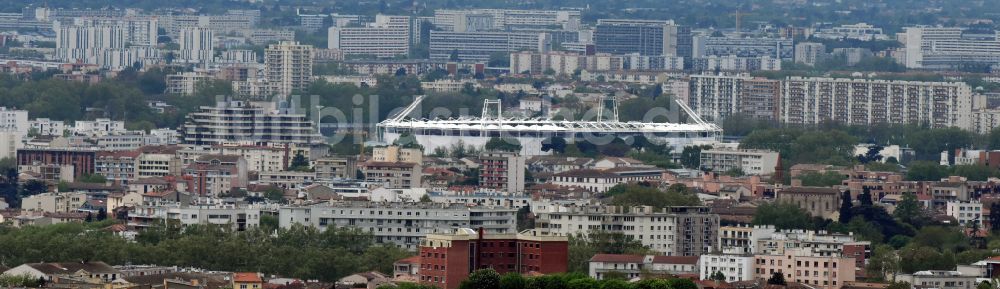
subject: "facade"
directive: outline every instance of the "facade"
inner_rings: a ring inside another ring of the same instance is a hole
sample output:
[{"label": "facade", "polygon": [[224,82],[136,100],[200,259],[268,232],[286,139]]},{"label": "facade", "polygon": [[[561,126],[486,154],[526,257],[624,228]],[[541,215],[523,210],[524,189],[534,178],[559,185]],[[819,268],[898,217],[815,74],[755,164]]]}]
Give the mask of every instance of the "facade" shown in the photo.
[{"label": "facade", "polygon": [[[488,62],[491,54],[498,53],[507,54],[522,50],[527,50],[544,52],[551,50],[551,40],[546,33],[514,32],[463,32],[431,31],[429,40],[430,58],[434,60],[444,60],[474,62]],[[453,56],[458,56],[455,60]]]},{"label": "facade", "polygon": [[271,83],[273,92],[282,95],[290,95],[294,92],[299,92],[304,91],[312,81],[313,49],[311,45],[304,45],[291,41],[285,41],[277,44],[269,45],[265,51],[265,68],[267,80]]},{"label": "facade", "polygon": [[811,66],[814,66],[818,60],[821,60],[826,53],[826,48],[824,44],[820,43],[815,43],[805,42],[803,43],[799,43],[795,45],[795,62]]},{"label": "facade", "polygon": [[743,150],[721,149],[709,149],[701,151],[700,160],[701,169],[722,173],[734,170],[738,170],[747,175],[769,175],[774,173],[779,164],[779,153],[767,150]]},{"label": "facade", "polygon": [[124,121],[115,121],[105,118],[98,118],[92,121],[77,121],[74,123],[73,132],[76,135],[93,137],[97,137],[118,134],[122,134],[127,132]]},{"label": "facade", "polygon": [[241,156],[235,155],[205,155],[200,157],[193,163],[184,168],[182,172],[184,180],[188,182],[188,188],[190,192],[200,196],[217,196],[229,192],[233,189],[244,188],[248,185],[248,172],[246,162]]},{"label": "facade", "polygon": [[737,115],[763,120],[776,120],[781,106],[780,99],[782,90],[780,81],[752,77],[746,74],[726,75],[706,75],[691,75],[688,88],[688,105],[703,118],[720,121],[730,116]]},{"label": "facade", "polygon": [[714,253],[700,255],[699,263],[699,280],[711,280],[712,275],[717,272],[721,272],[725,277],[725,282],[749,281],[754,280],[754,259],[753,255],[737,254],[725,254]]},{"label": "facade", "polygon": [[856,278],[855,273],[856,269],[854,259],[840,256],[814,256],[810,254],[798,254],[796,250],[789,250],[783,255],[754,255],[754,277],[759,280],[766,280],[776,273],[784,274],[786,282],[793,282],[809,285],[814,288],[837,289],[845,286],[847,282],[854,282]]},{"label": "facade", "polygon": [[903,32],[898,34],[897,38],[903,45],[903,61],[908,69],[954,69],[968,64],[987,65],[995,65],[1000,63],[1000,37],[977,37],[965,34],[965,28],[953,27],[906,27]]},{"label": "facade", "polygon": [[520,193],[524,191],[525,183],[525,174],[526,168],[525,161],[525,157],[515,153],[505,152],[495,152],[491,151],[480,154],[479,158],[480,162],[479,187],[512,193]]},{"label": "facade", "polygon": [[593,37],[596,52],[613,54],[617,55],[637,53],[643,56],[672,56],[691,57],[691,32],[689,27],[676,25],[673,21],[641,20],[629,19],[599,19],[595,28]]},{"label": "facade", "polygon": [[430,19],[435,26],[443,30],[460,32],[495,29],[500,30],[523,28],[546,28],[556,26],[566,30],[576,30],[580,28],[581,12],[574,10],[525,10],[503,9],[470,9],[466,10],[436,9],[434,17]]},{"label": "facade", "polygon": [[947,271],[929,270],[927,271],[919,271],[912,274],[902,274],[896,277],[897,282],[907,282],[915,286],[935,288],[946,289],[969,289],[976,288],[978,280],[976,276],[966,275],[958,271]]},{"label": "facade", "polygon": [[0,159],[4,159],[9,158],[16,159],[17,150],[23,147],[22,138],[19,132],[13,131],[0,131]]},{"label": "facade", "polygon": [[208,28],[191,27],[193,28],[185,28],[180,31],[179,43],[180,45],[180,59],[189,63],[205,63],[214,61],[214,34],[212,30]]},{"label": "facade", "polygon": [[783,82],[779,118],[782,122],[800,124],[817,124],[828,121],[838,122],[853,125],[868,125],[880,123],[893,124],[918,124],[927,125],[934,128],[949,127],[970,128],[972,122],[971,118],[973,109],[980,105],[975,101],[970,87],[964,83],[952,82],[926,82],[837,78],[811,78],[791,77]]},{"label": "facade", "polygon": [[536,227],[556,234],[573,235],[585,235],[592,231],[600,231],[621,233],[634,240],[638,240],[645,246],[666,256],[695,256],[712,251],[718,239],[719,216],[709,213],[708,207],[672,207],[656,210],[651,207],[639,207],[629,208],[606,206],[591,206],[589,207],[569,207],[548,211],[539,211],[533,210],[536,216]]},{"label": "facade", "polygon": [[129,227],[146,228],[160,225],[166,222],[176,222],[182,226],[195,225],[227,225],[237,231],[243,231],[260,225],[261,208],[242,208],[230,206],[191,206],[176,204],[167,205],[147,206],[143,205],[137,206],[134,210],[130,210],[128,216],[128,223]]},{"label": "facade", "polygon": [[26,137],[31,129],[34,128],[33,123],[28,121],[28,111],[22,110],[11,109],[4,107],[0,107],[0,131],[9,131],[16,132],[21,138]]},{"label": "facade", "polygon": [[535,230],[527,230],[519,233],[491,234],[483,230],[477,231],[465,228],[460,228],[451,233],[427,235],[420,243],[421,268],[418,273],[420,283],[447,289],[457,289],[462,281],[473,271],[484,268],[492,268],[501,274],[537,272],[543,274],[565,273],[568,268],[568,240],[566,236],[548,234]]},{"label": "facade", "polygon": [[602,280],[607,273],[612,272],[624,274],[627,280],[631,280],[635,278],[639,278],[645,274],[666,275],[695,274],[699,272],[698,262],[699,256],[670,256],[648,255],[626,255],[604,254],[596,254],[589,261],[589,276],[597,280]]},{"label": "facade", "polygon": [[75,178],[80,178],[86,175],[95,173],[96,151],[90,150],[59,148],[25,148],[17,151],[17,164],[19,168],[34,166],[66,166],[74,172],[71,175]]},{"label": "facade", "polygon": [[319,229],[352,227],[374,235],[376,243],[394,244],[408,250],[418,250],[420,239],[428,234],[450,232],[457,228],[472,227],[483,228],[486,234],[510,234],[516,232],[516,208],[479,206],[475,207],[457,204],[378,202],[335,202],[320,205],[283,207],[279,211],[279,225],[283,228],[288,228],[295,224],[301,224]]},{"label": "facade", "polygon": [[313,168],[316,173],[316,179],[319,181],[330,181],[338,179],[353,179],[357,176],[356,159],[348,156],[349,157],[331,157],[321,158],[314,161]]},{"label": "facade", "polygon": [[402,162],[388,162],[370,161],[358,165],[363,175],[366,182],[373,183],[385,188],[394,189],[401,189],[412,188],[421,186],[421,176],[422,176],[420,164],[416,163]]},{"label": "facade", "polygon": [[121,151],[117,152],[105,151],[97,152],[97,158],[95,164],[95,173],[105,177],[107,181],[117,184],[126,185],[131,181],[136,179],[136,175],[138,163],[138,158],[141,152],[135,151]]},{"label": "facade", "polygon": [[298,113],[293,109],[284,107],[287,103],[234,101],[220,101],[214,106],[202,106],[198,112],[189,113],[185,122],[180,129],[183,143],[195,145],[215,145],[227,142],[236,142],[240,141],[266,143],[301,144],[309,144],[321,142],[322,138],[312,122],[303,114]]},{"label": "facade", "polygon": [[790,60],[794,58],[794,52],[795,48],[792,39],[782,38],[747,38],[725,37],[709,37],[699,36],[693,38],[693,50],[694,57],[720,56],[755,57],[760,57],[767,56],[774,59],[786,60]]},{"label": "facade", "polygon": [[720,251],[724,248],[743,254],[751,254],[755,253],[757,247],[761,240],[771,238],[776,230],[773,226],[722,226],[719,230],[719,235],[718,248]]},{"label": "facade", "polygon": [[971,201],[967,202],[959,201],[951,201],[946,203],[945,210],[946,214],[958,220],[958,225],[964,227],[971,227],[973,222],[980,228],[984,228],[985,224],[984,222],[986,217],[983,210],[983,204],[977,201]]},{"label": "facade", "polygon": [[169,94],[190,95],[195,93],[200,83],[212,79],[211,76],[203,73],[193,72],[181,72],[167,75],[166,80],[167,88],[165,92]]},{"label": "facade", "polygon": [[842,192],[838,189],[834,188],[812,187],[789,187],[777,192],[777,201],[780,202],[794,204],[808,212],[812,216],[836,220],[839,215],[839,210],[841,203]]},{"label": "facade", "polygon": [[342,52],[345,56],[368,55],[384,58],[391,58],[400,55],[408,55],[410,46],[410,16],[391,16],[378,14],[374,22],[365,27],[343,27],[333,26],[328,29],[328,49],[336,49]]},{"label": "facade", "polygon": [[690,69],[696,71],[718,71],[741,72],[764,71],[777,71],[781,70],[781,59],[772,57],[767,55],[759,56],[742,57],[737,55],[728,55],[722,56],[710,55],[691,59]]},{"label": "facade", "polygon": [[661,178],[663,171],[662,169],[650,167],[623,167],[603,170],[589,169],[582,169],[566,171],[554,174],[549,180],[550,183],[560,186],[569,187],[579,187],[594,193],[602,193],[606,192],[613,187],[619,184],[657,179]]},{"label": "facade", "polygon": [[[36,119],[29,121],[30,125],[30,130],[35,132],[39,135],[50,136],[63,136],[67,129],[63,121],[57,121],[46,118],[36,118]],[[27,119],[27,115],[25,111],[24,119]]]},{"label": "facade", "polygon": [[55,192],[50,193],[44,193],[27,197],[22,200],[21,210],[37,212],[60,213],[75,212],[87,202],[88,196],[84,193],[75,193],[65,192],[61,193]]},{"label": "facade", "polygon": [[581,54],[558,51],[540,52],[530,51],[520,51],[511,53],[510,60],[510,69],[511,73],[526,73],[536,75],[540,75],[546,73],[547,71],[552,72],[556,75],[572,75],[580,70],[624,70],[625,58],[621,56],[615,56],[605,53],[601,53],[590,55]]}]

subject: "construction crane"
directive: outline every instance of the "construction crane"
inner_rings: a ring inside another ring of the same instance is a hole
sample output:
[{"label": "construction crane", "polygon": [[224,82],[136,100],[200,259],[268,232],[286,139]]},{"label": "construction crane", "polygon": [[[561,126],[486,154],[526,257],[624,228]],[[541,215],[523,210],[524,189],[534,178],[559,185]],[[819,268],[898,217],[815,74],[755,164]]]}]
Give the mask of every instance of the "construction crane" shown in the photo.
[{"label": "construction crane", "polygon": [[737,36],[737,37],[741,37],[742,36],[742,32],[741,27],[742,17],[748,15],[753,15],[753,13],[745,13],[740,10],[740,8],[737,8],[735,13],[729,14],[731,15],[735,15],[735,28]]}]

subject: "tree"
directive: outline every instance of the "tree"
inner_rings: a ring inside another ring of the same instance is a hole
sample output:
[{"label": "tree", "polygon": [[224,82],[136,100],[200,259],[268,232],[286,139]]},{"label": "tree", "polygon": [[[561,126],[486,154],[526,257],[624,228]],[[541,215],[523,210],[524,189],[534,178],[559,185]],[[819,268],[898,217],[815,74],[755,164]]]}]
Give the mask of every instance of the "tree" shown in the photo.
[{"label": "tree", "polygon": [[424,194],[419,200],[419,202],[424,203],[431,203],[432,201],[432,200],[428,194]]},{"label": "tree", "polygon": [[752,221],[754,225],[774,225],[778,230],[791,229],[812,229],[813,225],[811,221],[812,217],[803,209],[792,203],[782,203],[769,203],[763,204],[757,207]]},{"label": "tree", "polygon": [[681,157],[681,162],[684,167],[691,169],[700,169],[700,154],[703,149],[707,149],[711,146],[687,146],[682,150]]},{"label": "tree", "polygon": [[499,283],[500,288],[507,289],[526,289],[529,281],[519,274],[511,272],[503,275],[500,280]]},{"label": "tree", "polygon": [[84,183],[94,183],[103,184],[107,182],[107,180],[105,176],[98,174],[88,174],[81,176],[81,178],[77,181]]},{"label": "tree", "polygon": [[285,203],[284,192],[282,189],[275,187],[270,187],[265,190],[264,194],[264,198],[265,198],[272,201],[280,203]]},{"label": "tree", "polygon": [[520,142],[515,138],[503,138],[493,137],[486,143],[484,149],[490,151],[518,152],[520,152],[522,148]]},{"label": "tree", "polygon": [[712,274],[711,275],[710,279],[715,281],[718,282],[722,282],[726,281],[726,277],[721,271],[717,271]]},{"label": "tree", "polygon": [[300,150],[293,158],[289,167],[289,171],[301,171],[305,172],[310,170],[309,160],[305,157]]},{"label": "tree", "polygon": [[915,194],[911,192],[903,193],[902,198],[894,210],[893,215],[901,221],[916,226],[922,223],[917,221],[920,220],[921,212],[920,204]]},{"label": "tree", "polygon": [[767,284],[774,285],[786,285],[786,280],[785,282],[784,275],[780,272],[774,272],[771,277],[767,280]]},{"label": "tree", "polygon": [[676,278],[668,280],[669,286],[672,289],[697,289],[698,287],[692,280],[685,278]]},{"label": "tree", "polygon": [[107,211],[103,208],[102,208],[98,211],[97,218],[96,216],[97,221],[103,221],[107,219]]},{"label": "tree", "polygon": [[908,282],[904,281],[899,281],[897,282],[892,282],[884,289],[911,289],[912,285]]},{"label": "tree", "polygon": [[802,182],[802,186],[825,187],[829,187],[834,186],[841,185],[846,178],[845,176],[837,172],[833,171],[828,171],[823,173],[813,172],[807,172],[802,174],[797,178]]},{"label": "tree", "polygon": [[[1000,203],[994,202],[995,203],[991,204],[989,216],[990,220],[1000,220]],[[1000,222],[992,222],[990,223],[991,227],[991,231],[996,232],[1000,231]]]},{"label": "tree", "polygon": [[906,176],[907,180],[914,181],[938,181],[943,178],[948,176],[947,168],[936,163],[925,161],[915,161],[910,164]]},{"label": "tree", "polygon": [[884,158],[881,154],[881,150],[885,147],[873,144],[873,145],[868,146],[868,151],[864,154],[857,155],[856,158],[863,164],[867,164],[873,162],[878,162]]},{"label": "tree", "polygon": [[628,207],[635,206],[651,206],[657,208],[662,208],[674,206],[689,206],[700,205],[700,201],[695,194],[691,193],[681,184],[674,184],[679,186],[673,186],[666,191],[662,191],[656,188],[630,183],[616,185],[607,191],[604,195],[612,198],[611,204]]},{"label": "tree", "polygon": [[459,288],[462,289],[500,289],[501,275],[491,268],[486,269],[480,269],[472,272],[465,281],[462,282]]},{"label": "tree", "polygon": [[839,219],[838,219],[840,223],[848,223],[852,217],[853,202],[850,191],[846,191],[842,193],[842,203],[840,207],[839,214]]},{"label": "tree", "polygon": [[551,151],[558,154],[563,154],[566,152],[566,148],[567,144],[565,138],[553,136],[546,139],[542,141],[542,145],[541,150],[547,152]]},{"label": "tree", "polygon": [[870,259],[865,269],[869,276],[878,280],[882,280],[885,276],[890,275],[894,276],[900,270],[899,257],[896,252],[891,246],[883,244],[875,245]]}]

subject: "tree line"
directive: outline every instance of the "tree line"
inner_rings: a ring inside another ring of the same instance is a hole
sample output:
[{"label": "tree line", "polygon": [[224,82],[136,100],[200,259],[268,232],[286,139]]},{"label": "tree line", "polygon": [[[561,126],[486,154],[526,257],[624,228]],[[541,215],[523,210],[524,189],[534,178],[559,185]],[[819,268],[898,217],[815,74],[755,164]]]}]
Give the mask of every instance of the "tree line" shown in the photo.
[{"label": "tree line", "polygon": [[113,265],[132,264],[155,264],[169,266],[191,267],[227,271],[249,271],[305,279],[332,281],[357,272],[369,271],[392,272],[392,262],[412,255],[399,247],[376,244],[372,235],[355,229],[331,228],[321,232],[311,227],[297,226],[286,229],[277,228],[276,222],[262,220],[262,227],[234,233],[229,227],[196,225],[183,227],[173,224],[150,228],[138,234],[134,243],[106,229],[113,222],[74,223],[18,228],[0,227],[0,261],[0,265],[11,267],[30,262],[60,262],[103,261]]}]

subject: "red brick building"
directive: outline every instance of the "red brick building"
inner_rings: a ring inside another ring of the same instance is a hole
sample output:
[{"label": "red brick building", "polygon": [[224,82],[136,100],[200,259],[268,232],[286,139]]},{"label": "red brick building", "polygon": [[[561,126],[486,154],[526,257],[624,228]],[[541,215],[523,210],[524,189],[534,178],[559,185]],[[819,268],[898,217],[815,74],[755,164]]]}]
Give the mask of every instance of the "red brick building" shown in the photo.
[{"label": "red brick building", "polygon": [[481,230],[459,229],[452,234],[429,234],[421,241],[420,254],[420,266],[418,276],[421,283],[447,289],[455,289],[474,270],[492,268],[501,274],[512,272],[523,274],[533,272],[545,274],[566,272],[568,268],[568,238],[564,236],[550,235],[534,230],[527,230],[517,234],[503,234],[485,235]]},{"label": "red brick building", "polygon": [[17,152],[17,162],[18,166],[55,165],[72,165],[74,170],[74,177],[78,178],[95,173],[96,151],[92,150],[61,148],[40,148],[36,149],[19,149]]}]

